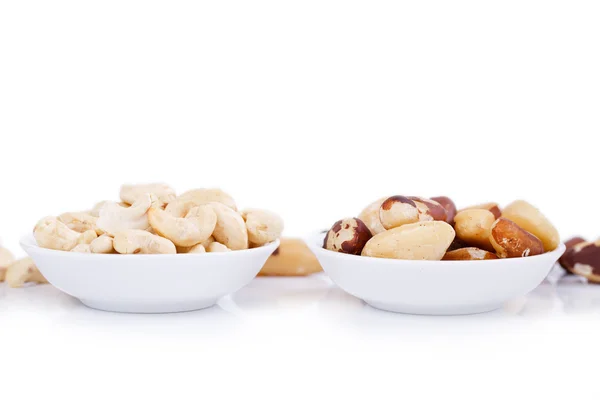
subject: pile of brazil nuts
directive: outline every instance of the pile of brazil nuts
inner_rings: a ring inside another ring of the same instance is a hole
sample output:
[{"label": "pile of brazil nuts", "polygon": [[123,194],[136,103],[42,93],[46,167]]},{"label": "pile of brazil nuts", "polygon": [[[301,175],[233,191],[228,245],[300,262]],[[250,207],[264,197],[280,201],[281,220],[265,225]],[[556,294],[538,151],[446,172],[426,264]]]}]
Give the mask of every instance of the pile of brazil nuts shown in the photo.
[{"label": "pile of brazil nuts", "polygon": [[26,283],[49,283],[47,281],[36,267],[32,259],[28,257],[20,259],[16,259],[10,250],[5,248],[0,245],[0,282],[6,281],[9,287],[17,288],[22,286]]},{"label": "pile of brazil nuts", "polygon": [[284,228],[283,220],[276,214],[269,211],[254,208],[238,211],[236,204],[231,196],[219,189],[196,189],[177,195],[174,189],[163,183],[123,185],[120,191],[120,202],[106,201],[99,203],[90,210],[82,212],[69,212],[56,217],[46,217],[39,221],[34,228],[34,236],[38,245],[44,248],[71,252],[105,254],[161,254],[226,252],[263,246],[278,239]]},{"label": "pile of brazil nuts", "polygon": [[565,241],[566,251],[559,261],[560,265],[569,273],[575,274],[586,278],[589,283],[600,283],[600,239],[593,241],[588,241],[582,237],[575,237]]},{"label": "pile of brazil nuts", "polygon": [[534,256],[556,249],[560,242],[558,231],[537,208],[523,200],[518,200],[501,209],[497,203],[487,203],[458,210],[451,199],[444,196],[428,198],[398,195],[379,199],[368,206],[355,218],[348,218],[337,221],[327,233],[323,245],[325,249],[348,254],[382,258],[413,260],[483,260]]}]

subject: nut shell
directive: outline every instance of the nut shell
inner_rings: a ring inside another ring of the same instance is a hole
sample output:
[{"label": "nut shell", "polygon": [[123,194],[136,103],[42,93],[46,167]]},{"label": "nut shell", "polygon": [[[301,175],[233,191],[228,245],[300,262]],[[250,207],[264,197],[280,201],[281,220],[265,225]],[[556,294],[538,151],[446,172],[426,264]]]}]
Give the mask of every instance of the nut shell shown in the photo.
[{"label": "nut shell", "polygon": [[369,240],[362,251],[362,255],[371,257],[412,260],[441,260],[445,254],[446,250],[452,242],[455,236],[455,231],[450,225],[442,221],[424,221],[405,225],[380,233]]},{"label": "nut shell", "polygon": [[490,241],[500,258],[512,258],[532,256],[544,253],[543,243],[537,237],[526,231],[514,222],[505,218],[499,218],[492,226],[490,236]]},{"label": "nut shell", "polygon": [[447,261],[458,260],[462,261],[475,260],[485,260],[498,259],[498,256],[495,254],[482,249],[477,248],[473,247],[467,247],[447,252],[442,259]]},{"label": "nut shell", "polygon": [[324,240],[323,247],[329,250],[349,254],[360,255],[366,243],[371,239],[372,235],[366,224],[358,218],[347,218],[336,222],[328,232]]}]

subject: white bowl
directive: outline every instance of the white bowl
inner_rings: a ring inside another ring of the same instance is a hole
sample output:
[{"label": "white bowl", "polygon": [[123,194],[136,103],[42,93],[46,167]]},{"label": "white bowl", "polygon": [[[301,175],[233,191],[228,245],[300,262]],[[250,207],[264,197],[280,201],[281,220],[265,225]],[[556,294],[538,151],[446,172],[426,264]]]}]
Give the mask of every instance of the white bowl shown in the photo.
[{"label": "white bowl", "polygon": [[562,244],[554,251],[532,257],[475,261],[422,261],[373,258],[344,254],[328,250],[322,248],[325,233],[318,233],[307,239],[307,243],[318,259],[324,270],[339,287],[376,308],[384,310],[411,314],[444,315],[471,314],[490,311],[501,308],[503,303],[515,297],[527,294],[542,282],[565,249]]},{"label": "white bowl", "polygon": [[45,249],[38,246],[31,234],[21,240],[21,246],[33,259],[39,269],[49,282],[62,291],[78,299],[84,304],[92,308],[108,311],[143,313],[158,313],[196,310],[212,306],[222,297],[238,290],[252,281],[273,251],[279,246],[279,241],[254,249],[217,253],[156,255],[84,254]]}]

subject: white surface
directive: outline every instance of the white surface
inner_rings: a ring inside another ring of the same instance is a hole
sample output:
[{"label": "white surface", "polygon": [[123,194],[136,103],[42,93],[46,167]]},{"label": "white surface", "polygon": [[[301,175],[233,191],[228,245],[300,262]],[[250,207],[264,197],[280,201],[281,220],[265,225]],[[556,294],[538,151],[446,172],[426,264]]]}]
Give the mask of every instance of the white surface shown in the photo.
[{"label": "white surface", "polygon": [[[598,148],[592,143],[600,131],[600,51],[600,3],[596,0],[419,1],[285,0],[175,1],[135,0],[4,0],[0,4],[0,235],[8,247],[22,256],[17,242],[42,216],[86,209],[102,199],[116,199],[122,182],[167,181],[180,192],[199,186],[219,186],[231,193],[241,207],[264,207],[280,213],[286,221],[286,234],[302,236],[358,212],[382,195],[450,195],[460,207],[490,200],[505,204],[520,196],[534,203],[558,226],[563,237],[578,233],[595,239],[600,233],[600,213],[590,211],[597,197]],[[302,293],[258,281],[240,293],[236,306],[245,312],[238,316],[220,308],[168,316],[125,316],[92,311],[48,286],[4,293],[0,299],[0,397],[42,399],[53,393],[65,398],[207,398],[295,398],[338,397],[432,399],[594,398],[597,389],[598,287],[568,291],[566,304],[558,288],[544,287],[528,298],[520,315],[497,313],[451,318],[416,317],[377,312],[338,291],[317,285]]]},{"label": "white surface", "polygon": [[122,312],[152,313],[190,311],[212,306],[223,296],[234,292],[249,283],[258,273],[270,255],[279,245],[279,241],[254,249],[217,253],[160,255],[131,255],[74,253],[40,248],[31,233],[21,240],[21,245],[34,260],[39,269],[49,282],[64,292],[79,299],[90,307],[102,310]]},{"label": "white surface", "polygon": [[233,296],[222,299],[216,307],[188,313],[153,315],[107,313],[87,308],[74,299],[48,285],[16,290],[0,285],[0,325],[4,346],[0,371],[11,379],[9,388],[18,387],[17,398],[44,396],[59,392],[66,398],[75,398],[83,392],[89,392],[89,398],[104,398],[109,395],[144,397],[196,398],[203,394],[214,394],[214,398],[240,398],[260,391],[260,398],[376,398],[397,398],[397,394],[408,393],[423,398],[476,398],[497,399],[516,398],[523,399],[562,398],[597,399],[600,391],[594,383],[597,372],[593,366],[598,355],[595,345],[600,327],[600,287],[582,284],[574,277],[563,279],[557,286],[546,282],[529,295],[505,304],[502,310],[469,316],[441,317],[403,315],[376,310],[332,285],[326,277],[318,275],[308,278],[259,278]]},{"label": "white surface", "polygon": [[516,297],[526,295],[542,282],[566,248],[562,244],[554,251],[533,257],[476,261],[432,261],[396,260],[350,255],[322,249],[325,233],[319,233],[307,238],[308,245],[317,257],[327,275],[342,289],[378,309],[411,314],[436,315],[449,315],[472,314],[489,311],[501,308],[504,303]]}]

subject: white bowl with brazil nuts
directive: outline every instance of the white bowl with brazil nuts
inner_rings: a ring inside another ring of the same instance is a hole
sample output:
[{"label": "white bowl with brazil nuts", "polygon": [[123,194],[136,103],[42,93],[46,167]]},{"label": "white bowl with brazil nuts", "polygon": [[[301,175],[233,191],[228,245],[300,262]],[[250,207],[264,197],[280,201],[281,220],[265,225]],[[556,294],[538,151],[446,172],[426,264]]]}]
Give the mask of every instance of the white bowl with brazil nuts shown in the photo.
[{"label": "white bowl with brazil nuts", "polygon": [[421,261],[378,258],[346,254],[324,249],[323,244],[325,233],[321,232],[308,238],[307,243],[330,278],[343,290],[363,300],[374,308],[400,313],[432,315],[451,315],[472,314],[490,311],[501,308],[505,302],[513,298],[527,294],[542,282],[565,250],[565,246],[561,244],[557,249],[543,254],[529,257],[471,261]]},{"label": "white bowl with brazil nuts", "polygon": [[190,311],[211,307],[222,297],[240,289],[252,281],[273,251],[279,246],[279,240],[257,248],[236,251],[194,254],[140,254],[134,255],[77,253],[46,249],[38,246],[32,234],[21,239],[21,246],[33,259],[39,269],[49,282],[63,292],[77,298],[88,307],[106,311],[138,313],[160,313]]}]

